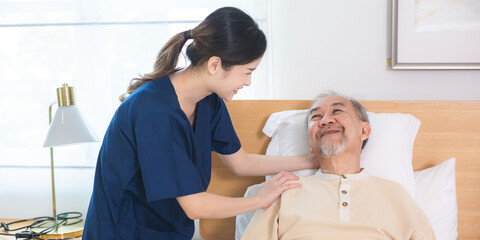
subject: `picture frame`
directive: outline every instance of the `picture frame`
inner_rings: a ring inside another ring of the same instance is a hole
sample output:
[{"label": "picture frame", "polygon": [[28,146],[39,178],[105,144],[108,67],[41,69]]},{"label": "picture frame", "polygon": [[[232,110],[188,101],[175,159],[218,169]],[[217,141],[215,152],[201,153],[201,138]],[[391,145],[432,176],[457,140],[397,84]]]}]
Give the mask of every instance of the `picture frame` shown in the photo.
[{"label": "picture frame", "polygon": [[480,69],[480,31],[465,30],[453,31],[449,30],[431,31],[416,31],[415,27],[416,21],[416,0],[392,0],[392,52],[391,65],[392,69]]}]

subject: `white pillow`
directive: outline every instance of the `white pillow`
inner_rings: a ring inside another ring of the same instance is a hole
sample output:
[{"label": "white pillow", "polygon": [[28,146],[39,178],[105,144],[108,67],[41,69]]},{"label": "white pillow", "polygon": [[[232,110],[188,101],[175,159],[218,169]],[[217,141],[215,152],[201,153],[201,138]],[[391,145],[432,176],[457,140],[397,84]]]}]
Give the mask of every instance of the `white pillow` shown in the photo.
[{"label": "white pillow", "polygon": [[[367,169],[369,173],[375,176],[391,180],[401,184],[414,199],[414,180],[412,164],[412,153],[414,141],[420,125],[420,121],[410,114],[394,113],[376,113],[368,112],[370,124],[372,130],[368,142],[363,150],[361,154],[361,167]],[[272,138],[265,155],[289,156],[304,155],[310,152],[305,124],[305,117],[309,110],[291,110],[272,114],[267,121],[263,131],[268,136]],[[299,176],[305,176],[313,174],[317,170],[302,170],[293,173]]]},{"label": "white pillow", "polygon": [[[271,138],[271,140],[266,151],[266,155],[283,156],[289,156],[306,155],[310,153],[308,137],[306,132],[305,119],[308,110],[292,110],[288,111],[285,111],[272,114],[267,121],[263,129],[264,134]],[[312,175],[319,169],[306,169],[292,172],[298,176],[305,176]],[[268,180],[271,176],[267,176]]]},{"label": "white pillow", "polygon": [[362,167],[368,170],[368,172],[375,176],[394,181],[402,185],[411,196],[415,199],[414,175],[413,174],[412,160],[414,141],[420,126],[420,120],[409,114],[395,113],[376,113],[368,112],[371,129],[371,133],[368,141],[364,149],[362,150],[360,163]]},{"label": "white pillow", "polygon": [[456,196],[455,173],[455,158],[451,158],[436,166],[421,171],[417,171],[414,173],[415,183],[415,190],[416,200],[430,221],[437,240],[452,240],[457,238],[457,205]]}]

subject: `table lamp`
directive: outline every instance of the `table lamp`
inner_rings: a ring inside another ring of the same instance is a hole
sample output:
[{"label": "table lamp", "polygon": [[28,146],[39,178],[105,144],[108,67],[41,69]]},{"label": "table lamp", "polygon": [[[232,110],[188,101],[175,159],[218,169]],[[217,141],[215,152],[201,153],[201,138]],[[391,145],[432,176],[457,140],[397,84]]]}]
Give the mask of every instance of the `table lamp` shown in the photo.
[{"label": "table lamp", "polygon": [[[50,147],[51,178],[52,192],[53,220],[48,223],[31,229],[37,233],[43,233],[45,229],[53,227],[58,221],[56,210],[55,185],[54,176],[54,162],[53,147],[88,142],[98,142],[98,139],[95,134],[88,125],[77,108],[76,103],[74,89],[67,84],[63,84],[61,88],[57,88],[57,99],[58,107],[52,122],[52,106],[56,103],[52,103],[49,108],[49,122],[50,126],[46,138],[42,147]],[[54,238],[77,237],[82,235],[84,222],[82,220],[74,223],[60,224],[46,234],[39,235],[39,238]]]}]

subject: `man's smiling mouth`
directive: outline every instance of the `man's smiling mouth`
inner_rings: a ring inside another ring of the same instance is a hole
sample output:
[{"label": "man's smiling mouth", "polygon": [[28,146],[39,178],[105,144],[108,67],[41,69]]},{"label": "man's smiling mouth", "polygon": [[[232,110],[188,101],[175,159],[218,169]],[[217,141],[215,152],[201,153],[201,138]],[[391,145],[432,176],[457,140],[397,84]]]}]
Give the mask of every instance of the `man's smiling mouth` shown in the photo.
[{"label": "man's smiling mouth", "polygon": [[321,134],[321,137],[327,136],[328,135],[338,133],[342,131],[339,130],[328,130],[324,132]]}]

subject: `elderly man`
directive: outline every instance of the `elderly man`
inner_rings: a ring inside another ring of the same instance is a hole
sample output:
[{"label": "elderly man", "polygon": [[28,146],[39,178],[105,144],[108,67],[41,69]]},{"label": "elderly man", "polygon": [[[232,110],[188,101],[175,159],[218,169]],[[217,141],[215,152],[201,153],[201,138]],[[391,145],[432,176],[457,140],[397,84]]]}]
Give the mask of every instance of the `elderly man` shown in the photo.
[{"label": "elderly man", "polygon": [[336,94],[331,93],[321,95],[314,101],[308,115],[307,123],[311,150],[316,156],[321,168],[314,175],[300,178],[301,188],[289,190],[283,193],[281,197],[267,209],[257,211],[244,233],[242,239],[251,240],[255,239],[266,240],[287,239],[291,240],[322,239],[413,239],[426,240],[435,239],[433,231],[426,216],[406,191],[397,183],[369,175],[364,169],[360,168],[360,153],[368,138],[371,130],[368,121],[367,115],[363,106],[356,101]]}]

